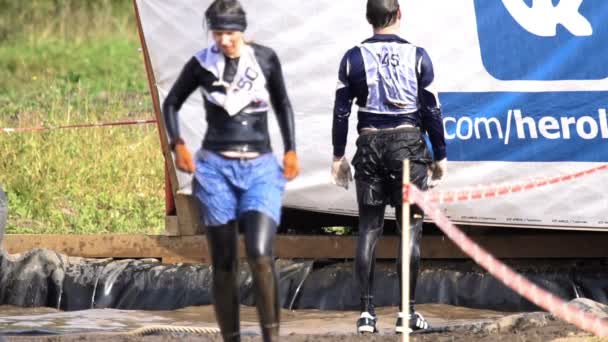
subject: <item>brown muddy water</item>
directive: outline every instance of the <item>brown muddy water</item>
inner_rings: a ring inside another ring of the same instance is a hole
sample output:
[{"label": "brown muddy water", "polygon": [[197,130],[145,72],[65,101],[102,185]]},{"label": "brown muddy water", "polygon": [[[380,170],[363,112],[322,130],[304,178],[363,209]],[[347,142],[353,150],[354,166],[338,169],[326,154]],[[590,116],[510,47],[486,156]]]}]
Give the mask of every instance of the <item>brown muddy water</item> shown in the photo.
[{"label": "brown muddy water", "polygon": [[[138,311],[107,309],[97,309],[67,312],[63,312],[47,308],[25,308],[6,306],[0,306],[0,334],[12,333],[10,336],[0,337],[0,341],[86,341],[222,341],[218,335],[165,334],[152,336],[130,336],[125,333],[141,327],[155,325],[202,327],[217,327],[212,306],[199,306],[170,311]],[[511,314],[485,310],[480,310],[436,304],[425,304],[416,306],[434,328],[457,328],[453,331],[413,335],[412,341],[549,341],[559,338],[568,338],[568,341],[584,341],[589,335],[580,332],[573,327],[558,321],[550,322],[547,326],[539,327],[534,325],[501,331],[492,330],[484,331],[474,327],[490,324]],[[355,323],[359,313],[352,311],[286,310],[282,311],[281,341],[397,341],[401,339],[393,333],[397,308],[378,308],[379,324],[379,334],[372,336],[356,336],[355,331]],[[260,341],[255,308],[242,306],[241,311],[243,341]],[[20,332],[27,333],[28,335],[14,335]]]}]

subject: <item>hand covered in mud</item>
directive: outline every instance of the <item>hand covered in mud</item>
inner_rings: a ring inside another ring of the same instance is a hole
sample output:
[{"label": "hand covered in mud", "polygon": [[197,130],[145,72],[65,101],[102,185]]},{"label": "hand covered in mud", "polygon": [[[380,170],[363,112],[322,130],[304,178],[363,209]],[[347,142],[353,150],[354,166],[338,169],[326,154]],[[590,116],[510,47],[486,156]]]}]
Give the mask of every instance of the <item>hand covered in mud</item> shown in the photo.
[{"label": "hand covered in mud", "polygon": [[182,139],[177,139],[173,145],[173,149],[175,154],[175,164],[177,168],[182,171],[190,174],[194,173],[195,169],[195,165],[194,164],[192,155],[186,146]]},{"label": "hand covered in mud", "polygon": [[334,157],[331,168],[331,177],[332,183],[341,187],[348,189],[350,183],[353,179],[350,165],[344,156],[339,158]]},{"label": "hand covered in mud", "polygon": [[437,161],[433,162],[430,167],[430,171],[431,175],[428,179],[428,183],[429,189],[440,185],[443,179],[447,173],[447,158]]},{"label": "hand covered in mud", "polygon": [[295,151],[289,151],[285,153],[283,161],[284,173],[285,178],[289,181],[293,180],[299,173],[300,169],[299,166],[299,162]]}]

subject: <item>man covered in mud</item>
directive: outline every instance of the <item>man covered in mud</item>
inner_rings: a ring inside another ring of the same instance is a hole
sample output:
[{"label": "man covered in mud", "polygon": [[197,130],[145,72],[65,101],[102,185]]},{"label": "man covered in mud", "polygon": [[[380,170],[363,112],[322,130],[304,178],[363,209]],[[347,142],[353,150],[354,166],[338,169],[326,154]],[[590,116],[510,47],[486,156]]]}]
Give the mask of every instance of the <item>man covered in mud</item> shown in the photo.
[{"label": "man covered in mud", "polygon": [[[347,188],[352,178],[349,164],[345,157],[349,117],[354,99],[358,107],[358,130],[357,149],[352,162],[355,169],[355,179],[359,216],[359,233],[356,255],[355,270],[361,293],[361,315],[357,322],[357,330],[361,333],[372,333],[377,331],[373,297],[375,246],[383,230],[386,204],[396,207],[397,225],[401,227],[402,185],[403,159],[410,159],[410,181],[423,190],[436,185],[446,175],[447,167],[446,152],[441,112],[435,96],[427,90],[434,77],[431,61],[425,49],[413,45],[399,36],[401,13],[398,0],[367,0],[366,18],[373,28],[374,35],[346,52],[339,67],[339,81],[335,96],[332,133],[333,147],[332,179],[335,184]],[[423,212],[416,206],[411,206],[410,273],[410,317],[405,317],[399,312],[396,325],[396,333],[404,332],[404,318],[409,322],[409,331],[428,329],[428,323],[414,308],[415,289],[420,265],[420,242],[422,234]],[[426,145],[425,132],[430,137],[433,153],[432,157]],[[401,277],[400,259],[396,267]]]},{"label": "man covered in mud", "polygon": [[[300,170],[296,154],[293,111],[285,88],[280,61],[274,51],[268,47],[244,41],[244,34],[247,24],[245,11],[238,0],[215,0],[205,12],[206,25],[212,34],[214,43],[198,52],[187,62],[163,104],[163,113],[177,169],[194,174],[193,192],[200,204],[203,222],[206,227],[213,268],[213,295],[216,317],[225,341],[240,341],[238,278],[238,225],[244,232],[247,257],[252,273],[257,308],[264,341],[274,341],[278,338],[280,306],[276,271],[274,266],[273,247],[277,226],[280,220],[281,202],[286,180],[294,179]],[[185,100],[200,86],[202,90],[208,127],[195,162],[179,133],[178,112]],[[272,104],[282,134],[285,151],[282,168],[277,162],[271,150],[267,119],[268,109]]]}]

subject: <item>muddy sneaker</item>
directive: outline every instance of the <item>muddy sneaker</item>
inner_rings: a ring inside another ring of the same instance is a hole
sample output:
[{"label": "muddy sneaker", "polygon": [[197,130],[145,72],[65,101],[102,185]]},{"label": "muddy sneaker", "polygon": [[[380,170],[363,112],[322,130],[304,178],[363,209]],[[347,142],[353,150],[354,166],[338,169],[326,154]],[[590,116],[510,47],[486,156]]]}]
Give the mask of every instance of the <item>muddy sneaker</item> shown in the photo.
[{"label": "muddy sneaker", "polygon": [[[428,323],[420,313],[414,312],[414,314],[409,316],[409,334],[416,331],[423,330],[430,328]],[[398,317],[396,324],[396,334],[400,334],[404,332],[403,321],[403,313],[399,312]]]},{"label": "muddy sneaker", "polygon": [[375,333],[377,332],[376,325],[376,317],[371,314],[368,312],[362,312],[359,319],[357,321],[357,329],[358,333],[362,334],[365,333]]}]

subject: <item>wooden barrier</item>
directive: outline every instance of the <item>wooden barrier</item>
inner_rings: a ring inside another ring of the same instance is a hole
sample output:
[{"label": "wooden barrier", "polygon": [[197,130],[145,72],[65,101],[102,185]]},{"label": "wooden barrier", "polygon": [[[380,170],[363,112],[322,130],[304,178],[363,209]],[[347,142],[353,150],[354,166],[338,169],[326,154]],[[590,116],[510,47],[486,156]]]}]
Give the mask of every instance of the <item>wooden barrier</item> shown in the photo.
[{"label": "wooden barrier", "polygon": [[[159,258],[165,263],[195,263],[208,262],[207,244],[204,235],[183,236],[109,235],[6,235],[3,243],[6,250],[11,254],[22,253],[35,248],[44,248],[72,256],[92,258]],[[471,238],[499,258],[608,258],[608,234],[593,232],[553,232],[549,234],[541,232],[516,235],[491,234],[487,235],[472,235]],[[357,236],[284,235],[278,235],[276,243],[276,257],[291,259],[350,259],[354,257]],[[424,235],[422,242],[422,257],[426,259],[463,259],[468,258],[446,238],[440,235]],[[388,259],[396,258],[398,250],[398,236],[385,236],[379,242],[377,248],[377,258]],[[240,256],[244,256],[243,240],[240,240]]]}]

